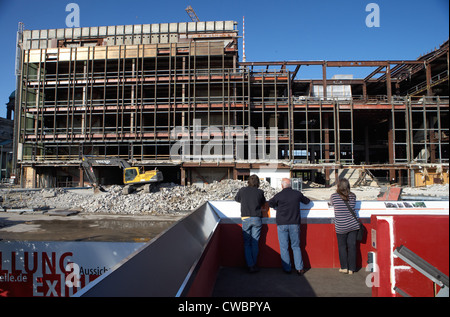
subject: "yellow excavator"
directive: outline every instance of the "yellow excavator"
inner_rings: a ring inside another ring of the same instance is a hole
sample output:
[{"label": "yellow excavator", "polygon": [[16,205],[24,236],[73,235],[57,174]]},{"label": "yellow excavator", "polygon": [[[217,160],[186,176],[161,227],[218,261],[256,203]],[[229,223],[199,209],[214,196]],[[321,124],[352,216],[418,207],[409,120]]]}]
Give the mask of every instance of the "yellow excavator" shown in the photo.
[{"label": "yellow excavator", "polygon": [[83,155],[81,164],[88,178],[89,182],[94,188],[96,190],[105,191],[103,187],[99,184],[96,176],[93,170],[93,166],[115,166],[120,167],[123,171],[123,182],[125,186],[122,192],[124,194],[129,194],[136,190],[137,187],[144,186],[144,192],[150,192],[152,185],[163,181],[163,176],[162,172],[156,169],[146,171],[141,173],[139,167],[132,167],[126,160],[118,158],[97,158]]}]

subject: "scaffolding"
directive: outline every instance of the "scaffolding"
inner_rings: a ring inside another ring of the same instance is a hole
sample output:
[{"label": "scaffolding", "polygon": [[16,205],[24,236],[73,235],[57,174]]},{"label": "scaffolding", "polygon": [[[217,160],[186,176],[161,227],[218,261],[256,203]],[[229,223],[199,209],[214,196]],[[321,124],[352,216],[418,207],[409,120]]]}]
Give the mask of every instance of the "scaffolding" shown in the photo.
[{"label": "scaffolding", "polygon": [[[417,164],[443,164],[448,171],[448,42],[433,54],[414,61],[328,61],[238,62],[238,32],[234,21],[214,21],[23,31],[21,56],[20,93],[16,106],[19,121],[17,139],[17,165],[24,175],[26,168],[31,167],[33,185],[38,185],[38,174],[48,174],[51,167],[79,167],[82,155],[110,156],[119,157],[138,165],[176,167],[181,173],[177,178],[182,183],[191,176],[188,167],[209,166],[226,169],[227,177],[237,178],[242,168],[248,170],[270,162],[269,145],[276,143],[276,166],[293,170],[323,169],[328,180],[331,169],[354,168],[388,169],[394,178],[396,170],[409,170]],[[328,79],[326,74],[329,67],[374,67],[374,71],[363,79]],[[318,80],[297,80],[296,76],[301,66],[322,66],[323,78]],[[189,135],[189,160],[171,157],[171,150],[184,134]],[[351,90],[340,96],[330,96],[330,87],[344,86]],[[427,96],[407,93],[414,87],[422,85],[424,78]],[[194,144],[207,151],[196,156]],[[233,140],[233,151],[229,152],[227,137]],[[263,144],[264,150],[254,153],[255,146]],[[320,87],[321,95],[314,94],[314,86]],[[252,139],[250,128],[260,133]],[[275,128],[276,136],[270,133]],[[80,171],[79,182],[83,179]]]}]

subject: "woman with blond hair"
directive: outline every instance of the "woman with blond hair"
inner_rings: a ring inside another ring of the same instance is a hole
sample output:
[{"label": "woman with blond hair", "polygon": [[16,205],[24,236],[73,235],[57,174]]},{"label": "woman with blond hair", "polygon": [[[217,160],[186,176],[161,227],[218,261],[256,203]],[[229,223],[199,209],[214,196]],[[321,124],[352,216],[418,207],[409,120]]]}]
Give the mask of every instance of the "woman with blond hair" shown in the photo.
[{"label": "woman with blond hair", "polygon": [[360,227],[358,222],[349,210],[349,207],[355,210],[356,200],[356,195],[350,191],[350,185],[348,179],[342,178],[337,181],[336,193],[333,193],[330,198],[330,203],[334,206],[335,220],[335,229],[337,237],[340,265],[341,267],[338,272],[352,274],[356,271],[356,243],[357,233]]}]

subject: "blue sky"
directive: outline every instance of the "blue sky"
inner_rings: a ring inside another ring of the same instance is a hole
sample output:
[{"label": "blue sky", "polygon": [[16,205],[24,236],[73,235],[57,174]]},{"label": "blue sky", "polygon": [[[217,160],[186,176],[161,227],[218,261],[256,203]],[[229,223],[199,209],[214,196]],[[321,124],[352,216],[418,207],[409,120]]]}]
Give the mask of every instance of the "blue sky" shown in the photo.
[{"label": "blue sky", "polygon": [[[318,60],[399,60],[416,59],[419,55],[429,52],[449,38],[449,0],[318,0],[314,1],[292,0],[219,0],[171,0],[167,1],[133,0],[0,0],[0,29],[2,33],[2,46],[0,52],[0,117],[6,117],[6,103],[10,94],[15,88],[14,66],[16,30],[19,21],[24,23],[26,29],[39,29],[64,28],[66,17],[69,13],[65,11],[67,3],[76,2],[80,7],[80,27],[94,26],[177,22],[190,22],[185,10],[188,5],[192,6],[201,21],[233,20],[239,23],[238,28],[242,36],[242,17],[245,16],[245,36],[247,61]],[[371,13],[365,11],[367,4],[372,2],[378,4],[380,11],[380,27],[366,27],[366,17]],[[331,68],[326,75],[354,73],[355,77],[367,75],[373,69],[347,69]],[[302,67],[297,78],[321,78],[321,68],[314,67]]]}]

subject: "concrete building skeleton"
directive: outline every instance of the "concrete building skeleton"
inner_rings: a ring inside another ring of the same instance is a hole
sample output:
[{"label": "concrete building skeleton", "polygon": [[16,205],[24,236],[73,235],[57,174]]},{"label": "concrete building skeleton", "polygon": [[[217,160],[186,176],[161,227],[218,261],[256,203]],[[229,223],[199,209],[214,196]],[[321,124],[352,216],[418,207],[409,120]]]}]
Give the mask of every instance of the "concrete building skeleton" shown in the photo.
[{"label": "concrete building skeleton", "polygon": [[[449,136],[449,51],[448,40],[437,49],[415,60],[345,61],[291,61],[239,62],[237,22],[232,21],[147,24],[39,30],[25,30],[19,33],[19,66],[15,112],[14,161],[18,178],[24,187],[78,186],[86,183],[80,164],[82,155],[122,157],[137,166],[160,169],[165,174],[165,180],[180,184],[203,183],[226,178],[243,179],[255,172],[276,184],[282,177],[299,177],[331,185],[336,177],[356,175],[358,179],[366,172],[381,180],[413,185],[420,180],[414,175],[427,171],[433,182],[448,182]],[[328,78],[327,73],[331,67],[364,67],[372,70],[365,78],[357,79],[347,76]],[[98,166],[94,169],[104,184],[121,183],[119,168]],[[322,79],[297,79],[304,66],[319,67]],[[175,156],[173,145],[179,145]]]}]

